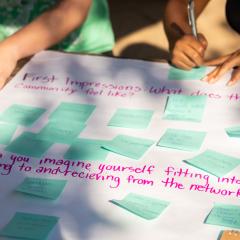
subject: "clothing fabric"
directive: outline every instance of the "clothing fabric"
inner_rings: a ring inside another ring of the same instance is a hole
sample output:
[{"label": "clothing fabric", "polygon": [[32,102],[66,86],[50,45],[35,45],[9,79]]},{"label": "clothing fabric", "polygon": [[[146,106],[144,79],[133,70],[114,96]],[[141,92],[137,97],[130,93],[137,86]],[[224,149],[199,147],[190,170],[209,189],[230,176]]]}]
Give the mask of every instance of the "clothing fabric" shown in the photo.
[{"label": "clothing fabric", "polygon": [[232,28],[240,34],[240,0],[227,0],[226,9],[226,17],[229,24]]},{"label": "clothing fabric", "polygon": [[[74,31],[68,36],[60,43],[53,47],[53,49],[67,51],[71,52],[94,53],[100,53],[110,51],[112,50],[114,43],[114,37],[110,20],[109,15],[107,0],[93,0],[92,5],[90,9],[87,17],[84,23],[81,27]],[[0,0],[0,41],[4,39],[12,34],[33,20],[42,13],[56,4],[58,0]],[[66,15],[66,22],[68,18]]]}]

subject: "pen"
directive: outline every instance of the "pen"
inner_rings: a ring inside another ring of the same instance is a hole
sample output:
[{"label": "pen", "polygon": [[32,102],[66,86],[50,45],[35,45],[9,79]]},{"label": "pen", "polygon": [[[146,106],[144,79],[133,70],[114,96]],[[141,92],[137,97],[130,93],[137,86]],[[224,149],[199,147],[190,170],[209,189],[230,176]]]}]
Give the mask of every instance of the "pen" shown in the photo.
[{"label": "pen", "polygon": [[195,7],[194,0],[188,0],[188,14],[189,24],[191,27],[193,36],[197,39],[198,39],[197,29],[196,24],[195,11]]}]

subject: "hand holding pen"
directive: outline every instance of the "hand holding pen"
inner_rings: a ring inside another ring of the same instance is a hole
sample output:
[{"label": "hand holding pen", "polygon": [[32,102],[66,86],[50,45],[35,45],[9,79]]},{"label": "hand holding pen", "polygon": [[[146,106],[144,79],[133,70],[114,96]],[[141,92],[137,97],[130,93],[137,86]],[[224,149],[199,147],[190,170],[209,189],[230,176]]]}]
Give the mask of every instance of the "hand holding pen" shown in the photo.
[{"label": "hand holding pen", "polygon": [[195,11],[194,0],[189,0],[187,5],[188,21],[189,32],[177,40],[172,50],[172,64],[173,64],[178,67],[186,70],[190,70],[195,67],[197,67],[203,65],[204,59],[204,54],[208,44],[206,38],[201,34],[197,34],[197,29],[195,17]]}]

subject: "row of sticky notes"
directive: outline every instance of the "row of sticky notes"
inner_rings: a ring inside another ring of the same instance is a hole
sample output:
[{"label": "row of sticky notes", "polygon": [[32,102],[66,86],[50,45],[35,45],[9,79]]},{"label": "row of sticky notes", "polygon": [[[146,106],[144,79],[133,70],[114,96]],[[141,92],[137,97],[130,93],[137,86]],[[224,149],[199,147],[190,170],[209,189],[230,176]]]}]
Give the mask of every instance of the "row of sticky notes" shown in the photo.
[{"label": "row of sticky notes", "polygon": [[[38,135],[38,139],[45,140],[49,142],[66,143],[71,143],[85,127],[85,121],[88,119],[95,107],[94,105],[81,104],[67,103],[61,103],[50,116],[50,122],[40,131]],[[40,116],[46,111],[46,109],[28,106],[16,104],[13,104],[2,113],[0,115],[0,134],[0,144],[6,145],[10,142],[12,137],[16,130],[18,124],[26,127],[30,126],[37,121]]]},{"label": "row of sticky notes", "polygon": [[107,156],[108,152],[113,152],[130,158],[137,159],[141,158],[146,151],[154,144],[154,141],[149,139],[138,138],[130,136],[124,135],[119,135],[110,141],[95,140],[85,139],[79,139],[72,144],[64,156],[65,159],[74,160],[82,159],[95,160],[104,160]]},{"label": "row of sticky notes", "polygon": [[[60,138],[70,138],[61,141],[68,142],[73,138],[84,128],[86,120],[89,118],[95,107],[94,105],[70,103],[61,103],[50,116],[50,121],[40,133],[42,140],[52,135],[56,135],[57,130],[59,130],[59,136],[53,137],[53,140],[61,142]],[[164,116],[164,119],[197,121],[201,121],[206,102],[206,96],[195,96],[173,95],[168,97],[167,103]],[[5,122],[0,124],[0,143],[7,144],[9,140],[15,131],[16,125],[31,126],[45,111],[45,109],[21,105],[15,104],[4,111],[0,116],[0,121]],[[142,129],[146,128],[149,124],[153,114],[153,110],[135,109],[118,109],[113,116],[107,126],[130,128]],[[238,137],[240,136],[240,126],[229,128],[225,129],[229,136]]]},{"label": "row of sticky notes", "polygon": [[[73,141],[64,156],[65,159],[74,160],[105,160],[109,151],[117,153],[134,159],[139,159],[147,151],[150,146],[154,144],[154,141],[149,139],[140,138],[124,135],[119,135],[110,141],[91,139],[78,138]],[[5,149],[7,151],[18,154],[33,157],[40,157],[53,145],[53,141],[39,139],[37,134],[32,133],[28,132],[25,132],[11,142]]]},{"label": "row of sticky notes", "polygon": [[[114,199],[110,201],[112,203],[132,213],[145,219],[150,220],[157,218],[164,210],[170,203],[162,200],[138,194],[133,193],[129,193],[128,195],[121,200],[116,200]],[[217,225],[228,227],[236,228],[240,229],[240,206],[236,205],[231,205],[216,203],[206,218],[204,223],[208,224]]]},{"label": "row of sticky notes", "polygon": [[[197,121],[201,121],[202,116],[206,101],[207,96],[193,96],[177,95],[173,95],[168,97],[164,118],[167,119],[178,120]],[[153,110],[137,109],[118,109],[113,116],[108,124],[109,126],[131,128],[142,129],[148,126],[153,114]],[[13,104],[2,113],[0,115],[0,122],[5,122],[10,123],[16,125],[22,125],[28,127],[32,125],[47,109],[17,104]],[[58,122],[59,121],[74,121],[78,122],[85,123],[95,109],[95,105],[71,103],[62,102],[49,116],[50,121]]]},{"label": "row of sticky notes", "polygon": [[[126,135],[119,135],[108,141],[101,140],[78,138],[72,143],[67,151],[64,155],[64,159],[75,160],[96,160],[101,161],[105,160],[109,152],[111,152],[134,159],[140,159],[145,153],[154,143],[154,141],[149,139],[139,138]],[[184,161],[186,163],[219,177],[223,176],[235,168],[240,165],[240,159],[233,157],[211,150],[206,150],[206,151],[190,159]],[[206,134],[205,132],[189,131],[173,129],[168,129],[157,144],[159,146],[191,151],[198,150],[201,146]],[[17,138],[4,149],[7,151],[22,155],[33,157],[41,157],[53,143],[49,141],[37,139],[34,133],[25,132]]]},{"label": "row of sticky notes", "polygon": [[[2,113],[0,115],[0,121],[3,122],[7,122],[9,123],[22,125],[28,127],[32,125],[33,123],[37,121],[46,110],[42,108],[23,105],[15,104],[13,104]],[[84,104],[70,103],[66,103],[64,102],[59,105],[52,113],[49,118],[53,120],[66,120],[71,121],[86,122],[86,121],[89,117],[95,108],[95,106],[94,105]]]},{"label": "row of sticky notes", "polygon": [[[187,121],[200,122],[202,119],[207,100],[207,96],[194,96],[176,95],[172,95],[167,98],[167,103],[165,109],[164,116],[163,118],[168,120]],[[144,129],[148,126],[154,112],[150,110],[124,109],[118,109],[113,116],[110,121],[108,125],[110,126],[119,127],[140,129]]]},{"label": "row of sticky notes", "polygon": [[[17,212],[9,222],[0,232],[0,236],[19,238],[37,240],[43,240],[47,238],[50,232],[56,224],[60,218],[53,216],[42,215],[29,213]],[[147,220],[151,220],[156,218],[167,208],[170,203],[166,201],[141,195],[140,194],[130,193],[124,199],[120,200],[111,200],[112,203],[130,212]],[[222,204],[216,203],[206,218],[204,222],[208,224],[216,225],[240,229],[240,206]]]}]

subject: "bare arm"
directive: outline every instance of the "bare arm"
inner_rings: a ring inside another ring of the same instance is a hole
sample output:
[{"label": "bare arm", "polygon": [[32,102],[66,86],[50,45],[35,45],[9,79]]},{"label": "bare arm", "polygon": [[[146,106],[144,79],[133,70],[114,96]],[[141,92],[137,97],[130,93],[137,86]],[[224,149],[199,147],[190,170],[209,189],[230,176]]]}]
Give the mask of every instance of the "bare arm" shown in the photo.
[{"label": "bare arm", "polygon": [[3,87],[16,66],[18,60],[32,55],[57,43],[63,39],[71,32],[78,27],[83,23],[86,17],[91,4],[91,0],[60,0],[58,4],[53,8],[45,12],[28,25],[24,27],[14,34],[1,42],[0,43],[0,89]]},{"label": "bare arm", "polygon": [[[165,28],[166,33],[169,40],[170,46],[177,40],[186,34],[191,34],[191,27],[189,26],[188,19],[188,13],[187,8],[188,0],[169,0],[166,9],[164,22]],[[197,18],[210,0],[195,0],[195,14]]]},{"label": "bare arm", "polygon": [[[167,5],[165,14],[164,23],[165,31],[167,35],[169,43],[169,48],[171,55],[171,59],[172,63],[178,67],[188,70],[194,67],[199,66],[203,64],[204,53],[207,47],[207,41],[203,35],[199,33],[198,39],[195,39],[192,35],[191,28],[188,22],[188,13],[187,8],[188,0],[169,0]],[[195,14],[197,18],[210,0],[195,0]]]},{"label": "bare arm", "polygon": [[32,22],[2,42],[1,46],[8,48],[10,51],[15,53],[18,60],[36,53],[43,49],[45,49],[57,43],[67,36],[71,32],[75,29],[82,24],[88,12],[91,2],[91,0],[62,0],[53,8],[45,12]]}]

